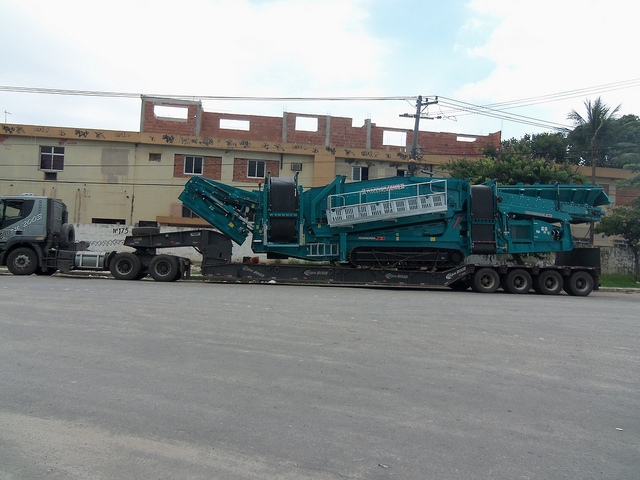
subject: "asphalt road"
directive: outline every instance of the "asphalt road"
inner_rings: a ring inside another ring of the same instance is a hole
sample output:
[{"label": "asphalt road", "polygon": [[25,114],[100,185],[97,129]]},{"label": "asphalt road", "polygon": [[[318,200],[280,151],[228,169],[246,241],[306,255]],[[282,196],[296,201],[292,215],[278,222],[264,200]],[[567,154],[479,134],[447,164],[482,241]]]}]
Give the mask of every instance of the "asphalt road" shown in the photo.
[{"label": "asphalt road", "polygon": [[458,292],[299,286],[132,282],[100,278],[18,277],[2,275],[0,281],[0,479],[475,479],[640,479],[640,294],[594,292],[586,297],[462,293]]}]

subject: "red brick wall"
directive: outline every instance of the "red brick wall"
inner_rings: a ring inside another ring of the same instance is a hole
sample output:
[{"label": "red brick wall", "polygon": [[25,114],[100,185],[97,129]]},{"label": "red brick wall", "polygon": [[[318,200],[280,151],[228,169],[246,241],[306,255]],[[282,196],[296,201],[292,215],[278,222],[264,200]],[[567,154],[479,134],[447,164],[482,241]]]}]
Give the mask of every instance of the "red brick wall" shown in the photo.
[{"label": "red brick wall", "polygon": [[[227,114],[212,112],[201,112],[200,136],[230,139],[238,139],[228,148],[238,148],[243,146],[243,142],[283,142],[283,118],[286,119],[286,144],[325,146],[327,137],[327,116],[289,113],[285,117],[274,117],[250,115]],[[358,150],[367,149],[410,152],[413,141],[413,130],[381,127],[371,124],[370,144],[367,148],[367,132],[366,121],[363,126],[353,127],[352,118],[340,117],[331,117],[329,127],[329,146]],[[480,157],[482,148],[489,146],[499,147],[501,136],[500,132],[479,136],[466,135],[462,136],[477,139],[472,142],[458,140],[459,135],[454,133],[432,132],[420,131],[418,144],[423,155],[449,155],[455,157]],[[153,101],[144,101],[144,131],[183,135],[196,135],[198,109],[200,105],[188,104],[189,118],[184,122],[158,118],[154,115]],[[406,146],[391,146],[383,145],[383,134],[385,130],[400,131],[407,133]],[[311,132],[295,129],[297,116],[317,118],[317,131]],[[250,130],[220,129],[220,119],[245,121],[249,122]],[[163,102],[157,104],[172,106],[170,101]],[[186,106],[178,104],[174,106]]]},{"label": "red brick wall", "polygon": [[315,132],[311,131],[295,130],[297,114],[286,114],[287,133],[286,142],[289,143],[305,145],[324,145],[326,137],[327,118],[326,116],[304,115],[299,115],[302,117],[317,119],[317,129]]},{"label": "red brick wall", "polygon": [[[206,137],[227,138],[236,138],[240,140],[272,142],[282,142],[282,118],[278,117],[272,117],[245,115],[227,114],[209,112],[205,112],[203,116],[201,130],[201,135]],[[220,129],[220,119],[233,120],[248,121],[250,125],[250,131],[227,129]]]},{"label": "red brick wall", "polygon": [[[161,133],[193,136],[197,134],[197,121],[199,106],[196,104],[190,104],[172,103],[169,101],[155,102],[148,100],[143,100],[143,110],[142,131],[152,133]],[[155,105],[164,106],[186,107],[188,110],[187,120],[177,119],[169,119],[160,117],[156,117],[154,110]]]},{"label": "red brick wall", "polygon": [[359,149],[359,150],[367,148],[366,140],[367,136],[367,131],[366,126],[356,127],[352,126],[352,119],[343,117],[332,117],[330,125],[330,147],[339,147]]},{"label": "red brick wall", "polygon": [[[234,158],[233,179],[234,182],[241,182],[257,184],[260,183],[264,183],[262,179],[247,176],[248,170],[248,161],[254,159]],[[271,175],[276,177],[279,176],[279,162],[272,160],[265,160],[265,175],[271,171]],[[264,160],[256,160],[260,162]]]},{"label": "red brick wall", "polygon": [[[215,180],[221,180],[222,161],[222,157],[215,157],[205,156],[203,159],[203,172],[202,176]],[[174,177],[179,178],[189,178],[194,175],[184,173],[185,158],[186,154],[176,154],[174,157]]]},{"label": "red brick wall", "polygon": [[[421,154],[428,155],[445,155],[471,157],[475,157],[482,156],[481,149],[490,146],[500,147],[500,132],[493,133],[486,136],[464,135],[460,135],[455,133],[431,132],[419,132],[418,140],[419,150]],[[413,141],[413,131],[407,134],[407,152],[410,152]],[[457,137],[475,138],[475,142],[459,141]]]}]

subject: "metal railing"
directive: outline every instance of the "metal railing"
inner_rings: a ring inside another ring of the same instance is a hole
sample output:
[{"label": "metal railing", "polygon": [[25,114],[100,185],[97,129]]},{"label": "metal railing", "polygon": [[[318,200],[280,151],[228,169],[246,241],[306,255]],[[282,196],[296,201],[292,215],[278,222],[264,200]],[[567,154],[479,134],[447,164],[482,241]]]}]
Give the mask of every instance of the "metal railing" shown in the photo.
[{"label": "metal railing", "polygon": [[447,211],[447,181],[441,179],[414,184],[402,184],[365,189],[359,191],[332,195],[328,197],[327,219],[330,226],[346,226],[361,223],[382,220],[392,220],[397,218],[428,213],[435,213]]}]

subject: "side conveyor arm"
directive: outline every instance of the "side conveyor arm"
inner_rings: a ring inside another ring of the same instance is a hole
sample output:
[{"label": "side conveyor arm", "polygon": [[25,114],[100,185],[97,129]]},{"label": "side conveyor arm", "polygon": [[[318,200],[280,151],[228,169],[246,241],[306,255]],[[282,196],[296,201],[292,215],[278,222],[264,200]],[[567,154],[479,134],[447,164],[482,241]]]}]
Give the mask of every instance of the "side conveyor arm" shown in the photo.
[{"label": "side conveyor arm", "polygon": [[179,198],[183,204],[206,221],[218,229],[238,244],[242,244],[251,232],[251,226],[247,216],[255,210],[260,199],[259,192],[249,191],[227,185],[208,179],[200,177],[192,177],[186,184],[184,189]]}]

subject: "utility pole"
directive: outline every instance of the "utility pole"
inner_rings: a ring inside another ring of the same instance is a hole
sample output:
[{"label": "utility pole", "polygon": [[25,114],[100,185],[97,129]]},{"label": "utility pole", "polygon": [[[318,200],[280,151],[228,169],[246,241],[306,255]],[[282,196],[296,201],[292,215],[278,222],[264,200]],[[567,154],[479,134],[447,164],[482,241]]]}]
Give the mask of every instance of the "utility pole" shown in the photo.
[{"label": "utility pole", "polygon": [[[596,145],[595,140],[595,134],[594,139],[592,146],[592,160],[591,158],[592,165],[591,184],[596,185],[597,170],[597,166],[599,154],[599,150]],[[589,246],[593,247],[595,239],[595,223],[592,221],[589,228]]]},{"label": "utility pole", "polygon": [[418,150],[418,145],[419,123],[421,118],[426,119],[433,119],[436,117],[430,117],[424,114],[424,110],[430,105],[438,103],[438,98],[436,95],[435,100],[431,101],[427,98],[425,98],[424,103],[422,96],[418,96],[416,103],[416,114],[410,114],[406,113],[399,116],[404,117],[415,118],[412,147],[410,156],[414,161],[417,160]]}]

